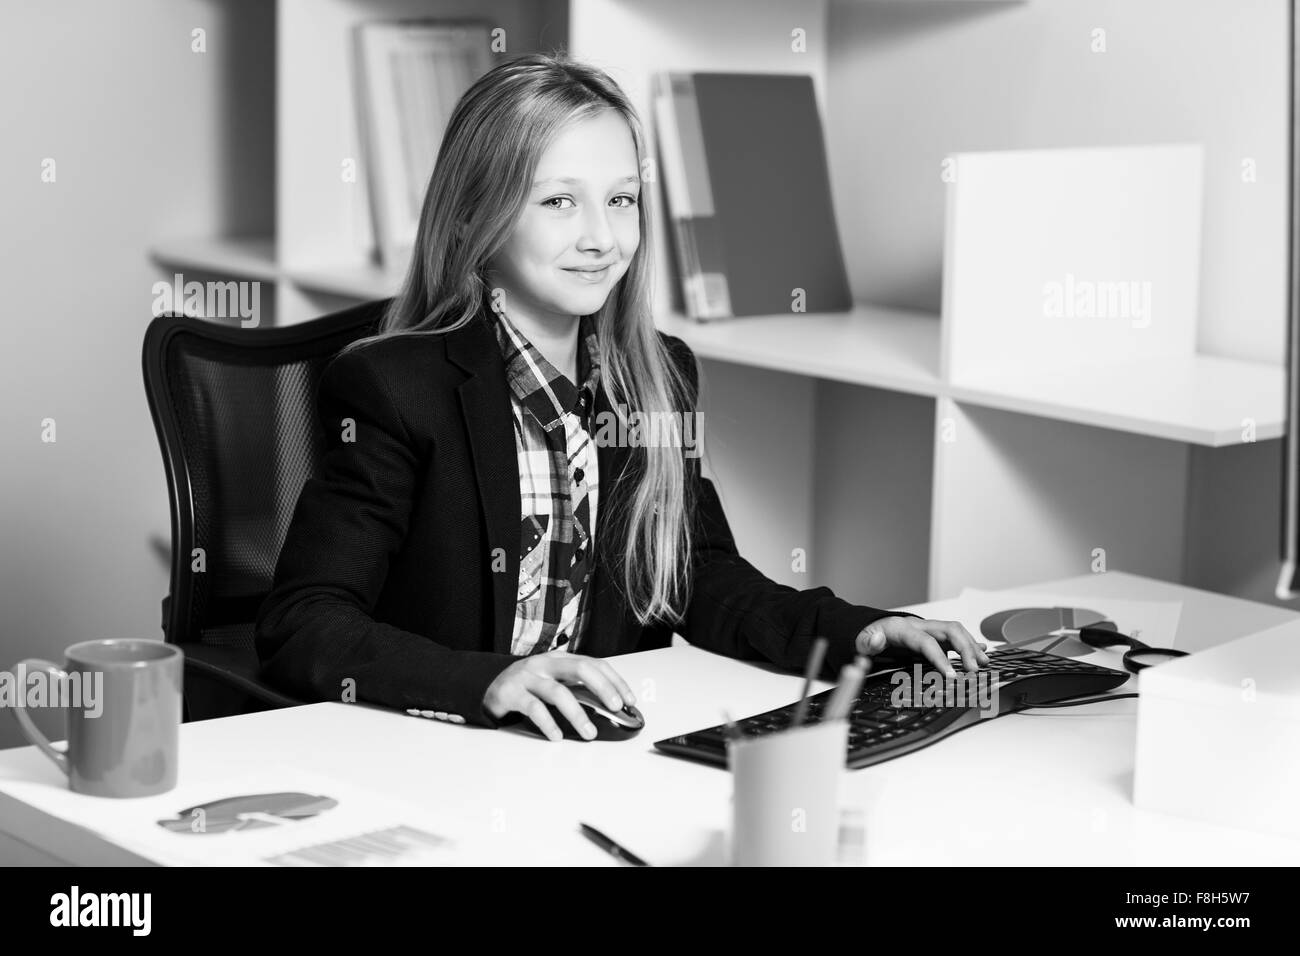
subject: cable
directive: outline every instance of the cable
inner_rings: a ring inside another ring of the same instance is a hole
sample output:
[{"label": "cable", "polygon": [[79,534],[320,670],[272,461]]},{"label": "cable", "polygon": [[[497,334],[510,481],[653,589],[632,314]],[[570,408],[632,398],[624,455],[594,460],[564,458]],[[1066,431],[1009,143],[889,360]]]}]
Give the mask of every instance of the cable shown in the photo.
[{"label": "cable", "polygon": [[1058,702],[1030,705],[1020,708],[1017,712],[1030,709],[1047,708],[1068,707],[1105,701],[1109,701],[1127,698],[1136,698],[1140,695],[1136,693],[1126,693]]}]

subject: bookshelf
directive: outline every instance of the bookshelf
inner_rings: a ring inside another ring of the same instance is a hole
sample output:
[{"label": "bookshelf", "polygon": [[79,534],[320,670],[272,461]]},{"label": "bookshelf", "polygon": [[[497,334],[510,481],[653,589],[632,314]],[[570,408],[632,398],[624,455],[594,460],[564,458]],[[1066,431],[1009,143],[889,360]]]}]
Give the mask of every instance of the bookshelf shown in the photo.
[{"label": "bookshelf", "polygon": [[[1283,366],[1201,354],[1110,367],[1102,377],[1084,368],[1019,377],[967,368],[956,382],[941,371],[945,316],[859,302],[850,313],[766,316],[699,324],[661,307],[657,327],[688,342],[702,360],[709,471],[717,480],[742,553],[775,580],[800,588],[826,584],[849,600],[885,606],[951,597],[963,586],[998,587],[1088,572],[1100,546],[1116,568],[1180,582],[1186,566],[1184,528],[1193,447],[1210,450],[1241,443],[1242,420],[1254,422],[1254,441],[1272,441],[1283,433]],[[848,125],[858,91],[840,81],[845,36],[836,34],[837,8],[877,4],[929,6],[928,20],[945,16],[945,5],[904,0],[277,0],[274,139],[275,224],[265,236],[159,238],[150,251],[157,265],[272,283],[276,325],[304,321],[355,301],[393,295],[402,277],[369,261],[364,178],[344,183],[338,172],[344,159],[359,157],[346,42],[348,27],[366,18],[483,17],[505,28],[511,54],[560,46],[608,71],[628,92],[652,138],[649,76],[658,69],[805,72],[813,76],[826,127],[833,177],[861,153],[861,133]],[[656,303],[672,301],[661,194],[654,188]],[[848,255],[869,211],[846,207],[847,190],[836,184],[837,215]],[[791,53],[789,36],[796,27],[807,35],[806,52]],[[1161,489],[1158,502],[1132,489]],[[953,5],[966,16],[981,0]],[[801,571],[791,556],[802,550],[808,558]],[[989,9],[1032,6],[992,2]]]}]

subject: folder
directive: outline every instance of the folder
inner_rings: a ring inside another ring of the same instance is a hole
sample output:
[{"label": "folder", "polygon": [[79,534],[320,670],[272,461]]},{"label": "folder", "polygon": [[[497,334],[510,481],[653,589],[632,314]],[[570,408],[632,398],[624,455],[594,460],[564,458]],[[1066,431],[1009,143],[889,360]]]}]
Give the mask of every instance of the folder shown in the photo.
[{"label": "folder", "polygon": [[852,304],[835,217],[822,128],[811,76],[799,74],[692,73],[670,72],[655,76],[653,106],[664,185],[671,223],[670,243],[677,265],[683,312],[699,321],[753,315],[846,311]]}]

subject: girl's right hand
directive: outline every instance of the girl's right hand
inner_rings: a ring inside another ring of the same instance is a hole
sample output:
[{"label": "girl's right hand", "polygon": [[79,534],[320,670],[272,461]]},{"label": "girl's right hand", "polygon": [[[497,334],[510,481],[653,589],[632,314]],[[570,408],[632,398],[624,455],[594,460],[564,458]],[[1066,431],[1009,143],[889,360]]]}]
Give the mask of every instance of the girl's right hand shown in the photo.
[{"label": "girl's right hand", "polygon": [[625,705],[635,705],[635,698],[629,686],[605,660],[558,650],[519,659],[501,672],[488,688],[483,703],[484,710],[498,720],[515,711],[528,718],[551,740],[560,740],[563,736],[547,706],[555,706],[584,739],[594,739],[597,730],[565,684],[584,684],[612,710],[621,710]]}]

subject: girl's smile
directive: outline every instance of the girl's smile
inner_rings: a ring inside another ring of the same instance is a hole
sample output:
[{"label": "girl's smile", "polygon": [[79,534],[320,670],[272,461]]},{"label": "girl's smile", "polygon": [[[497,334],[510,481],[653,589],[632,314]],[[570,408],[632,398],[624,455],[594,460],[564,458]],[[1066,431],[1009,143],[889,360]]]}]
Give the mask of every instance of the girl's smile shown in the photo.
[{"label": "girl's smile", "polygon": [[597,267],[577,267],[564,269],[582,281],[593,283],[602,282],[611,275],[613,263]]}]

